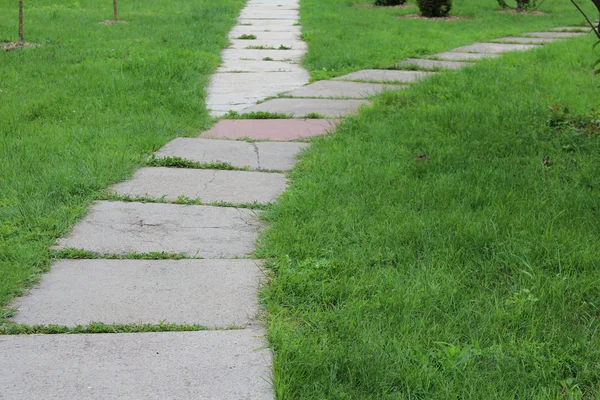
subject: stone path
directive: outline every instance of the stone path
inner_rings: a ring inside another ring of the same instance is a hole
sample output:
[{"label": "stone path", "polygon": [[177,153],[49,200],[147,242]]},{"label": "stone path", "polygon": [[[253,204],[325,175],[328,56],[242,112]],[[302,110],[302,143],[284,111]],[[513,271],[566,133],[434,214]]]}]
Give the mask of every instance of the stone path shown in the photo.
[{"label": "stone path", "polygon": [[[207,104],[215,116],[231,110],[240,112],[267,111],[299,117],[317,113],[331,119],[222,120],[198,138],[177,138],[155,153],[157,157],[177,157],[204,164],[208,169],[142,168],[129,180],[112,186],[111,191],[137,201],[97,201],[69,235],[56,243],[56,249],[81,249],[109,256],[156,252],[179,253],[186,259],[89,259],[57,261],[36,288],[13,303],[18,310],[14,322],[30,325],[63,325],[71,327],[97,322],[108,324],[201,324],[206,331],[106,334],[5,336],[0,339],[0,399],[48,398],[249,399],[274,399],[271,383],[271,354],[256,316],[259,311],[257,293],[264,275],[260,261],[251,256],[261,227],[260,206],[273,201],[287,187],[284,172],[293,166],[296,155],[309,145],[291,141],[328,133],[342,117],[370,104],[369,98],[383,91],[398,89],[437,73],[429,70],[464,68],[483,58],[498,57],[502,52],[533,49],[552,41],[580,35],[579,28],[560,27],[554,32],[536,32],[465,46],[423,59],[409,59],[398,63],[397,70],[365,70],[307,85],[309,74],[296,63],[307,47],[298,38],[298,0],[249,0],[231,34],[232,47],[223,52],[224,62],[211,81]],[[227,162],[233,170],[209,169]],[[194,201],[191,205],[173,204],[179,200]]]}]

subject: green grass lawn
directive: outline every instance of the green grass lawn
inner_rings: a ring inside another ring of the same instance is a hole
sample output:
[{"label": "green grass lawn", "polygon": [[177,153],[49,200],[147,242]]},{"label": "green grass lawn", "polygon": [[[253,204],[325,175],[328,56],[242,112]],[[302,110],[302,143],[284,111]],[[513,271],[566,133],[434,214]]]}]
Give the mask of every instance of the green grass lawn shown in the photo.
[{"label": "green grass lawn", "polygon": [[[129,23],[106,26],[97,22],[112,18],[112,2],[99,3],[91,0],[68,2],[42,0],[25,3],[25,40],[43,45],[36,49],[21,49],[0,54],[0,308],[50,264],[48,247],[80,217],[100,190],[131,173],[144,157],[175,136],[196,133],[211,123],[204,104],[205,88],[209,76],[219,63],[219,52],[227,44],[227,34],[243,4],[243,0],[153,0],[141,2],[121,2],[120,17]],[[0,41],[15,41],[17,33],[17,1],[0,0]]]},{"label": "green grass lawn", "polygon": [[[274,356],[278,399],[599,399],[600,390],[600,139],[597,116],[589,113],[598,106],[598,80],[592,72],[594,40],[581,38],[525,53],[515,53],[460,71],[441,74],[405,90],[379,97],[374,107],[342,123],[335,134],[316,139],[292,173],[293,184],[267,217],[271,224],[260,245],[259,256],[271,259],[273,277],[263,293]],[[316,38],[315,21],[305,16],[312,33],[310,66],[338,66],[344,50],[326,57],[321,51],[330,38]],[[348,68],[383,65],[402,56],[401,49],[395,55],[377,54],[374,64],[348,53]],[[485,31],[436,44],[424,39],[420,47],[433,51],[499,32]],[[361,47],[359,31],[347,29]],[[505,34],[528,28],[503,28]],[[571,116],[556,110],[565,104]],[[393,11],[374,11],[382,18]],[[349,50],[350,42],[342,40],[340,46]],[[318,2],[304,1],[310,10]],[[367,12],[350,10],[341,15]],[[331,16],[331,25],[342,16]],[[563,23],[577,20],[566,16]]]},{"label": "green grass lawn", "polygon": [[[324,79],[365,68],[393,68],[398,61],[411,57],[420,57],[479,41],[540,30],[547,30],[556,26],[583,24],[584,20],[568,0],[546,0],[538,10],[547,13],[542,15],[498,13],[497,0],[455,0],[451,15],[463,18],[455,21],[438,21],[402,18],[397,16],[419,13],[415,0],[408,0],[414,7],[401,9],[386,7],[369,8],[359,6],[375,2],[373,0],[301,0],[301,18],[303,37],[309,45],[304,64],[310,71],[314,79]],[[579,0],[583,8],[594,18],[592,2]]]}]

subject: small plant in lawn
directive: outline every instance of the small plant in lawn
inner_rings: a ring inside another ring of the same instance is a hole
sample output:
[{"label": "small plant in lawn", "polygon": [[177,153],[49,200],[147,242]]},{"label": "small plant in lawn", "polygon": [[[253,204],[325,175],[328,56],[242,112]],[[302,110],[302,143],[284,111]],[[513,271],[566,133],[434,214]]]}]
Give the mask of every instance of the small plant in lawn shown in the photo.
[{"label": "small plant in lawn", "polygon": [[378,6],[394,6],[406,4],[407,0],[375,0],[375,5]]},{"label": "small plant in lawn", "polygon": [[422,15],[428,18],[434,18],[447,17],[452,7],[452,0],[417,0],[417,3]]}]

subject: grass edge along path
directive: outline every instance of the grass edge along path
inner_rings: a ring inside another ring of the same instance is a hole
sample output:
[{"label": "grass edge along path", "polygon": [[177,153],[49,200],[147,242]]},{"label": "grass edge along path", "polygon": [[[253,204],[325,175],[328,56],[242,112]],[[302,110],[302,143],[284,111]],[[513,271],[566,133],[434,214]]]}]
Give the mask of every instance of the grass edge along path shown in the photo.
[{"label": "grass edge along path", "polygon": [[381,95],[374,106],[340,124],[335,134],[316,139],[290,174],[293,181],[278,203],[264,215],[270,225],[261,240],[257,257],[269,259],[273,278],[262,293],[274,357],[275,390],[279,398],[376,399],[417,398],[549,399],[553,398],[594,399],[600,391],[600,271],[598,267],[600,191],[600,138],[597,125],[581,125],[597,104],[597,80],[592,73],[592,39],[582,37],[525,53],[514,53],[455,72],[441,74],[401,92]]},{"label": "grass edge along path", "polygon": [[[27,39],[43,45],[34,49],[24,48],[0,54],[0,148],[0,307],[6,306],[13,298],[38,281],[41,273],[49,268],[53,256],[48,248],[84,215],[92,202],[112,183],[123,180],[144,164],[147,156],[174,137],[195,133],[214,122],[204,107],[205,85],[219,63],[219,53],[227,44],[227,35],[244,3],[240,0],[175,1],[151,0],[142,4],[129,3],[121,6],[121,17],[130,23],[107,26],[97,24],[106,18],[106,11],[90,0],[60,5],[49,0],[43,0],[27,6]],[[7,18],[0,21],[0,32],[9,35],[14,29],[8,22],[16,20],[16,6],[0,5],[0,15],[5,11]],[[11,40],[11,36],[0,36],[0,40]]]}]

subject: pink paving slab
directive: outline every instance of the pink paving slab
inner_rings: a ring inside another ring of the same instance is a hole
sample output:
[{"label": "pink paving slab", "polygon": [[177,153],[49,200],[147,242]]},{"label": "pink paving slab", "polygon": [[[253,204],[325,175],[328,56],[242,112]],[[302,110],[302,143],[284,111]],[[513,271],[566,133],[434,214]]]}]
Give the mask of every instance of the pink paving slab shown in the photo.
[{"label": "pink paving slab", "polygon": [[223,138],[232,139],[249,138],[261,140],[287,141],[324,134],[334,129],[338,120],[314,119],[247,119],[245,120],[221,120],[211,129],[202,133],[199,137],[206,138]]}]

